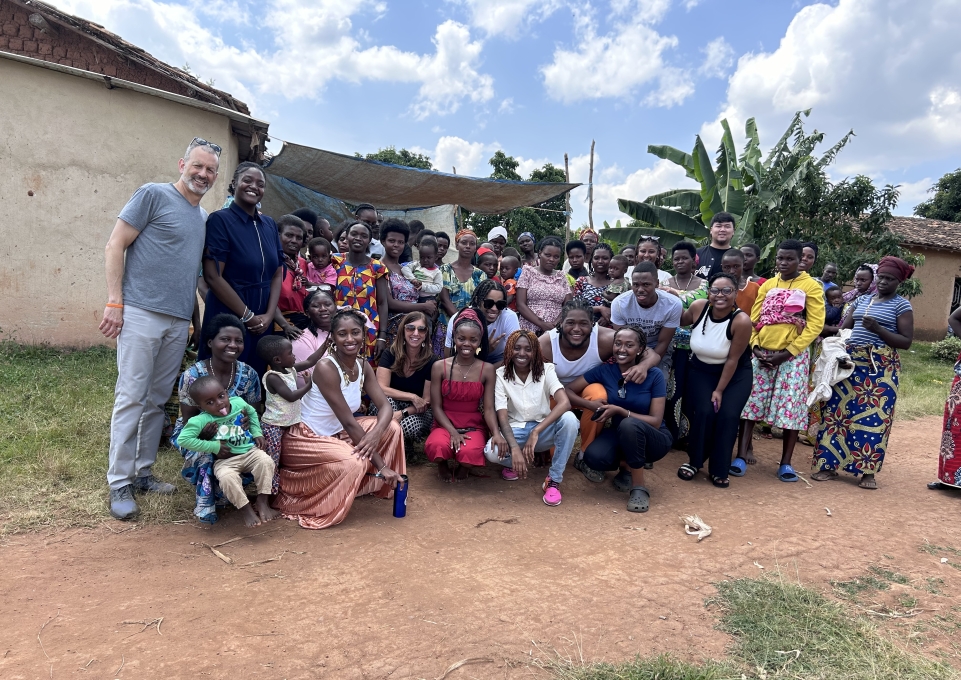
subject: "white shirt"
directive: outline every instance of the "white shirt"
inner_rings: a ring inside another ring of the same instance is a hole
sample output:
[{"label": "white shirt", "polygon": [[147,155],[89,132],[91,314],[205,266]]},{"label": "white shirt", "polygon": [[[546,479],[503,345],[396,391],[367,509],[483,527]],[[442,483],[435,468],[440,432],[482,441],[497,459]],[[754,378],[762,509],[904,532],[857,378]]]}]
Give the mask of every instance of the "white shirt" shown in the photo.
[{"label": "white shirt", "polygon": [[368,251],[371,257],[375,257],[379,259],[382,259],[385,253],[385,250],[381,242],[377,239],[372,239],[370,243]]},{"label": "white shirt", "polygon": [[[664,270],[657,270],[658,279],[659,285],[666,286],[672,276],[670,273]],[[630,284],[633,272],[635,268],[634,266],[628,266],[625,277]]]},{"label": "white shirt", "polygon": [[544,376],[537,383],[533,382],[533,371],[529,374],[526,381],[522,383],[516,377],[509,381],[504,377],[505,367],[501,367],[496,370],[495,397],[495,410],[507,409],[510,427],[519,428],[530,422],[539,422],[544,420],[551,412],[550,399],[558,390],[562,390],[563,386],[557,377],[553,363],[544,363]]}]

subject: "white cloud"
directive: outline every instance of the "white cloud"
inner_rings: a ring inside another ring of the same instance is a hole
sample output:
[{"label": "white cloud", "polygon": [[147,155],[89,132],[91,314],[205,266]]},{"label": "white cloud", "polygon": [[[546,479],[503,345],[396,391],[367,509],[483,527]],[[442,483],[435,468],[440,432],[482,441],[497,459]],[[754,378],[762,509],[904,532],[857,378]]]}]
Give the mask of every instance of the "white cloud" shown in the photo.
[{"label": "white cloud", "polygon": [[[835,172],[843,176],[861,172],[878,178],[890,171],[940,159],[954,159],[961,150],[961,45],[956,38],[961,31],[961,3],[957,0],[930,0],[924,3],[910,3],[903,0],[839,0],[836,5],[816,4],[802,8],[793,19],[775,51],[743,55],[729,80],[727,99],[717,119],[727,117],[733,130],[741,133],[746,118],[756,116],[763,143],[770,145],[780,136],[796,109],[814,108],[808,127],[825,131],[825,149],[852,127],[858,135],[839,155]],[[713,147],[721,134],[716,120],[703,126],[702,134]]]},{"label": "white cloud", "polygon": [[678,45],[677,37],[660,35],[651,25],[662,19],[670,4],[669,0],[613,0],[611,4],[613,30],[604,34],[599,33],[596,19],[591,8],[574,8],[577,43],[573,49],[556,48],[551,63],[540,68],[549,97],[567,104],[587,99],[612,98],[631,98],[640,88],[658,83],[658,87],[643,99],[647,105],[669,107],[680,103],[694,91],[689,73],[665,63],[664,53]]},{"label": "white cloud", "polygon": [[[216,80],[217,85],[254,105],[257,94],[278,93],[290,99],[318,97],[331,80],[353,82],[400,82],[420,85],[410,111],[418,119],[456,112],[464,100],[481,103],[494,97],[493,78],[478,71],[483,44],[479,41],[471,41],[469,28],[450,19],[438,25],[432,39],[434,52],[422,54],[405,51],[391,45],[366,46],[365,34],[354,27],[354,18],[377,19],[387,11],[386,4],[377,0],[271,0],[264,4],[242,4],[237,0],[217,0],[204,8],[166,3],[159,0],[66,0],[58,3],[67,11],[98,22],[122,36],[133,17],[156,26],[157,57],[177,66],[189,61],[194,72]],[[236,23],[255,23],[273,38],[273,47],[259,47],[251,43],[229,44],[210,30],[200,14],[222,19],[229,17]]]},{"label": "white cloud", "polygon": [[899,188],[900,193],[898,206],[895,212],[901,215],[912,215],[914,207],[923,201],[930,199],[932,195],[929,191],[936,181],[929,176],[917,181],[900,183]]},{"label": "white cloud", "polygon": [[488,177],[492,169],[486,164],[488,160],[499,147],[499,145],[480,142],[473,142],[454,136],[444,136],[439,139],[431,158],[434,167],[443,172],[452,172],[452,168],[456,167],[459,175]]},{"label": "white cloud", "polygon": [[718,37],[708,43],[702,50],[705,55],[704,61],[698,72],[705,76],[721,78],[725,76],[734,62],[734,57],[735,53],[733,49],[723,37]]},{"label": "white cloud", "polygon": [[505,114],[513,113],[514,109],[513,98],[507,98],[501,102],[498,108],[498,113]]},{"label": "white cloud", "polygon": [[524,27],[536,21],[543,21],[565,3],[561,0],[458,0],[468,8],[471,25],[481,29],[489,36],[502,35],[511,38],[517,38]]}]

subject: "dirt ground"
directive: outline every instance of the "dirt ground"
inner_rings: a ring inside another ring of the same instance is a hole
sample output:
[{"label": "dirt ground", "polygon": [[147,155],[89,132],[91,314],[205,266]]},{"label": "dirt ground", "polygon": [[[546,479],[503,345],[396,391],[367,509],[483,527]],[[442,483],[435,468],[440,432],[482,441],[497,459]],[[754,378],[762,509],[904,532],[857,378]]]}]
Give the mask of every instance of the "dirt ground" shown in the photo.
[{"label": "dirt ground", "polygon": [[[918,548],[924,543],[961,548],[957,522],[961,493],[931,492],[924,485],[935,477],[940,419],[929,418],[895,425],[891,450],[876,492],[860,490],[848,481],[784,484],[775,478],[780,441],[755,442],[760,462],[727,490],[715,489],[702,477],[686,483],[675,476],[684,454],[674,451],[649,474],[653,507],[644,516],[625,512],[626,497],[607,484],[593,485],[569,467],[562,506],[550,509],[540,501],[540,477],[505,483],[494,473],[454,487],[439,483],[431,466],[412,468],[408,517],[394,520],[389,501],[359,498],[345,523],[324,531],[307,531],[286,520],[247,531],[233,512],[209,532],[187,523],[146,527],[108,521],[98,528],[44,535],[14,535],[2,541],[0,583],[0,678],[268,677],[273,678],[440,678],[454,662],[473,660],[449,673],[448,678],[508,678],[542,676],[533,660],[617,661],[666,651],[689,660],[723,656],[731,640],[715,629],[716,615],[704,606],[717,580],[775,573],[829,593],[829,581],[860,576],[873,564],[906,575],[911,582],[880,594],[876,607],[898,608],[897,594],[910,594],[925,611],[907,619],[878,619],[893,635],[922,650],[957,653],[957,636],[923,623],[961,603],[961,571]],[[715,529],[702,543],[685,534],[679,516],[697,513]],[[235,562],[226,565],[202,544],[262,533],[218,548]],[[794,461],[804,476],[812,449],[799,445]],[[939,595],[922,588],[942,578]]]}]

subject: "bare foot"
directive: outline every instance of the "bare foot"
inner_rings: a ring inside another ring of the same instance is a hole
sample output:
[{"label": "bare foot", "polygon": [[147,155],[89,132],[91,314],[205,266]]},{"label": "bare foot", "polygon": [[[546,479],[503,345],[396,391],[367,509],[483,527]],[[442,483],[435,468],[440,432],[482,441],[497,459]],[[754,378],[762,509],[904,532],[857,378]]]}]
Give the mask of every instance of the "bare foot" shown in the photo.
[{"label": "bare foot", "polygon": [[455,481],[460,482],[465,481],[469,475],[469,471],[467,467],[461,464],[457,469],[455,476]]},{"label": "bare foot", "polygon": [[262,522],[268,522],[281,517],[281,513],[269,506],[269,496],[265,494],[259,494],[257,500],[257,506],[256,510]]},{"label": "bare foot", "polygon": [[745,461],[748,465],[754,465],[758,462],[753,452],[753,445],[750,445],[745,453],[743,457]]},{"label": "bare foot", "polygon": [[451,484],[453,476],[448,461],[442,459],[438,464],[438,475],[441,481]]},{"label": "bare foot", "polygon": [[260,518],[254,510],[252,504],[248,503],[242,508],[240,510],[244,520],[245,526],[250,527],[259,526],[261,523]]}]

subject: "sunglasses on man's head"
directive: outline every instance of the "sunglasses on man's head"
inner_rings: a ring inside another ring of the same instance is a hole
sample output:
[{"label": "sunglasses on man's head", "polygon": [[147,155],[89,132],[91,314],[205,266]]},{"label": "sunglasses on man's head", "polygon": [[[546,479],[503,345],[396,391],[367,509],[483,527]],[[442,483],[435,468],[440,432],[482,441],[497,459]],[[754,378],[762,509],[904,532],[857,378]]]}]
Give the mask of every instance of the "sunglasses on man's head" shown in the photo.
[{"label": "sunglasses on man's head", "polygon": [[199,137],[195,137],[190,144],[193,146],[201,146],[208,147],[214,151],[218,156],[222,153],[222,147],[216,144],[210,142],[204,139]]},{"label": "sunglasses on man's head", "polygon": [[484,299],[483,304],[484,308],[488,310],[496,306],[498,310],[502,310],[506,308],[507,304],[506,300],[500,300]]},{"label": "sunglasses on man's head", "polygon": [[426,326],[415,325],[413,324],[408,324],[404,327],[407,332],[411,332],[426,333],[428,329]]}]

